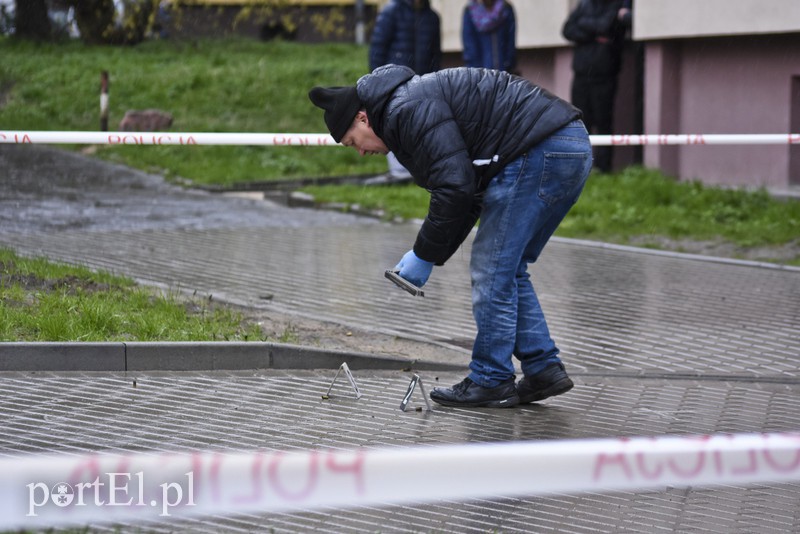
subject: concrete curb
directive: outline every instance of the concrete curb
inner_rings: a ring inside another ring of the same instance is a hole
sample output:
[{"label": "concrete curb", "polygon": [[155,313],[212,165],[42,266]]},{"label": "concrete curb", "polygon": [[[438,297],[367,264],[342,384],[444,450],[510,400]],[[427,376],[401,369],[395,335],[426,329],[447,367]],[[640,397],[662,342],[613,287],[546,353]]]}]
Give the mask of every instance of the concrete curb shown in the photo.
[{"label": "concrete curb", "polygon": [[0,371],[189,371],[279,369],[336,369],[345,361],[351,369],[392,370],[461,371],[466,367],[451,364],[419,361],[362,353],[356,353],[277,343],[259,342],[131,342],[64,343],[46,342],[23,343],[0,343]]}]

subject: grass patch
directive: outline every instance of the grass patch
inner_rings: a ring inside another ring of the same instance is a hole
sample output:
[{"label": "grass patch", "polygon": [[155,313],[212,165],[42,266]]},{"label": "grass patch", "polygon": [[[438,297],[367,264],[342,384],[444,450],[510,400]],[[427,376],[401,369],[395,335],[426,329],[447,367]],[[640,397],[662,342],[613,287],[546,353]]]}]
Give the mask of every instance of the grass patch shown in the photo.
[{"label": "grass patch", "polygon": [[[135,47],[89,47],[80,43],[38,44],[0,38],[0,102],[0,122],[4,129],[41,130],[96,130],[99,123],[99,75],[108,69],[111,79],[110,113],[112,130],[128,109],[160,108],[174,114],[173,132],[326,132],[321,111],[311,104],[306,94],[313,85],[351,85],[367,70],[367,47],[348,44],[268,43],[244,39],[147,42]],[[761,247],[800,247],[800,203],[774,201],[765,191],[749,192],[728,190],[672,180],[658,172],[633,167],[619,174],[592,176],[582,198],[558,230],[557,235],[627,244],[662,245],[664,240],[722,241],[746,249]],[[385,157],[361,158],[355,151],[338,147],[309,147],[143,146],[96,146],[97,157],[198,184],[229,185],[247,181],[385,173]],[[329,186],[306,188],[318,201],[357,204],[368,210],[382,209],[388,217],[423,218],[428,206],[428,193],[414,186]],[[797,253],[783,262],[800,265]]]},{"label": "grass patch", "polygon": [[632,237],[645,235],[662,236],[676,239],[689,238],[699,240],[722,238],[744,247],[779,245],[792,242],[800,236],[800,202],[775,200],[764,190],[752,192],[707,186],[697,182],[680,182],[669,179],[659,172],[636,167],[632,167],[618,174],[592,176],[581,198],[559,229],[559,235],[627,243]]},{"label": "grass patch", "polygon": [[86,341],[228,341],[265,340],[258,326],[246,322],[241,314],[223,306],[213,304],[206,299],[187,299],[175,294],[161,295],[137,285],[129,279],[87,269],[55,263],[40,258],[34,259],[22,258],[7,250],[0,248],[0,341],[40,341],[63,342]]},{"label": "grass patch", "polygon": [[[648,242],[646,238],[651,237],[655,247],[659,238],[678,240],[724,240],[743,248],[768,247],[797,243],[800,236],[800,202],[775,200],[764,190],[752,192],[705,186],[698,182],[679,182],[668,178],[659,172],[636,167],[632,167],[618,174],[595,174],[591,176],[581,198],[557,230],[556,235],[624,244]],[[358,204],[366,209],[380,209],[386,211],[386,217],[424,218],[427,212],[429,194],[415,185],[397,186],[348,186],[311,186],[301,189],[314,196],[317,202]],[[800,264],[800,256],[784,262],[790,264]]]},{"label": "grass patch", "polygon": [[[7,130],[97,130],[99,126],[99,76],[106,69],[110,76],[109,129],[114,130],[127,109],[157,108],[173,113],[173,132],[326,132],[321,111],[312,105],[306,94],[315,85],[352,85],[367,69],[367,47],[348,44],[306,44],[240,39],[181,41],[150,41],[134,47],[90,47],[77,42],[38,44],[0,38],[0,87],[7,87],[6,102],[0,109],[0,124]],[[178,146],[111,147],[99,146],[96,155],[108,160],[200,184],[231,184],[245,181],[377,173],[387,170],[384,158],[362,159],[355,151],[338,148],[203,146],[182,147]]]},{"label": "grass patch", "polygon": [[363,186],[349,184],[343,185],[309,186],[301,188],[301,191],[312,195],[317,203],[341,203],[350,206],[356,205],[368,210],[383,210],[387,220],[398,218],[407,219],[422,219],[426,216],[430,197],[427,191],[415,185]]}]

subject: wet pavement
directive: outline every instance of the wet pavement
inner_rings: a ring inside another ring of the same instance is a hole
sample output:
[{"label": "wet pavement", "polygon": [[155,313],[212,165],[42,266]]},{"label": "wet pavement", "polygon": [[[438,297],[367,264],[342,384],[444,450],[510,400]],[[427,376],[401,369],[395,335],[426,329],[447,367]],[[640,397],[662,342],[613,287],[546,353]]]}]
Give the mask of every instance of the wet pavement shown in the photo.
[{"label": "wet pavement", "polygon": [[[406,446],[423,444],[650,435],[796,431],[800,426],[800,270],[559,239],[552,241],[531,273],[551,328],[577,386],[571,393],[531,407],[499,411],[436,408],[433,412],[401,412],[397,407],[409,380],[409,373],[396,369],[362,371],[355,374],[366,396],[357,401],[344,393],[320,403],[336,369],[302,370],[70,373],[0,373],[0,455],[44,452],[229,450]],[[204,294],[235,303],[410,338],[446,349],[448,363],[466,365],[474,328],[470,314],[468,274],[469,241],[445,267],[435,269],[424,298],[414,298],[393,287],[382,275],[413,242],[416,224],[390,224],[339,213],[289,208],[268,202],[187,191],[165,184],[157,177],[45,147],[0,146],[0,167],[5,175],[0,186],[0,243],[24,255],[38,255],[124,274],[145,283]],[[488,498],[482,501],[230,517],[148,525],[154,531],[226,532],[230,531],[459,532],[800,532],[800,484],[776,484],[741,487],[690,488],[522,499]],[[428,386],[457,382],[464,373],[427,371],[420,374]]]}]

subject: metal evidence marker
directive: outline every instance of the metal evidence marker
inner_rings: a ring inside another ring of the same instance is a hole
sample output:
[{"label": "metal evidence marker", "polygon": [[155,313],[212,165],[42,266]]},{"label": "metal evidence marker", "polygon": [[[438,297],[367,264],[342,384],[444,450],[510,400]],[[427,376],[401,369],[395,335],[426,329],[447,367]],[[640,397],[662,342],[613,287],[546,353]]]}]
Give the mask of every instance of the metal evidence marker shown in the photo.
[{"label": "metal evidence marker", "polygon": [[424,291],[418,287],[411,283],[406,280],[400,276],[398,271],[386,270],[385,273],[385,277],[392,281],[394,284],[415,296],[419,296],[424,297]]}]

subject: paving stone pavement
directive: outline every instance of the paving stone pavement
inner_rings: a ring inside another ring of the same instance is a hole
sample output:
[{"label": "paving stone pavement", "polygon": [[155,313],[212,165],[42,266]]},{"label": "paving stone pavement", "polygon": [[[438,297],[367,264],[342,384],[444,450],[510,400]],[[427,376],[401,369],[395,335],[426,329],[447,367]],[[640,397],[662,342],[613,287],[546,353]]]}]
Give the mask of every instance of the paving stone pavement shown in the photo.
[{"label": "paving stone pavement", "polygon": [[[410,377],[400,370],[372,371],[357,374],[366,397],[321,403],[319,393],[330,384],[334,370],[225,372],[200,370],[180,373],[0,373],[0,456],[50,451],[223,450],[406,446],[423,444],[650,435],[797,431],[800,425],[798,356],[800,352],[800,270],[557,239],[549,245],[531,273],[553,334],[578,385],[571,393],[531,407],[507,410],[436,409],[433,413],[401,412],[396,408]],[[0,167],[9,175],[0,185],[0,245],[24,253],[111,270],[154,285],[213,295],[218,299],[403,336],[462,351],[465,366],[472,334],[467,269],[470,242],[444,267],[435,269],[424,298],[414,298],[391,286],[382,275],[413,242],[416,224],[393,225],[347,215],[290,209],[267,202],[219,197],[166,186],[156,177],[44,147],[0,147]],[[261,515],[242,515],[146,525],[153,532],[301,532],[800,532],[800,484],[789,483],[715,488],[672,487],[650,492],[624,492],[525,499],[489,498],[477,501]],[[464,374],[425,372],[426,383],[451,385]],[[139,530],[131,524],[118,527],[125,532]]]}]

